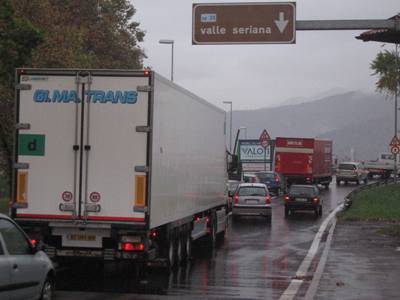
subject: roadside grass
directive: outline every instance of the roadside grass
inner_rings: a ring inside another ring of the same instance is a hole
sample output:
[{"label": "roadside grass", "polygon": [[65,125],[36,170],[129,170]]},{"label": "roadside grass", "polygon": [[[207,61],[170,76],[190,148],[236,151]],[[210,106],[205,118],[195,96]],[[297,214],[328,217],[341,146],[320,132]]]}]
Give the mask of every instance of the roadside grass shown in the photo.
[{"label": "roadside grass", "polygon": [[[374,188],[362,191],[354,196],[353,199],[352,206],[338,215],[339,220],[352,221],[372,221],[395,222],[400,222],[400,185],[388,185]],[[400,233],[400,226],[397,231]],[[393,229],[394,233],[398,229]]]}]

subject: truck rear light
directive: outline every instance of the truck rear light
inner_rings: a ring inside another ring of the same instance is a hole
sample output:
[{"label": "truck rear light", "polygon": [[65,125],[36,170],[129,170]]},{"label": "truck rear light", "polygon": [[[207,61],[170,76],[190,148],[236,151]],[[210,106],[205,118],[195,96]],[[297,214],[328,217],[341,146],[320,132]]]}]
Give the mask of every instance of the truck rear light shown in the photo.
[{"label": "truck rear light", "polygon": [[271,196],[269,195],[267,196],[266,197],[266,204],[271,204]]},{"label": "truck rear light", "polygon": [[280,181],[280,180],[279,176],[275,176],[275,181],[279,183]]},{"label": "truck rear light", "polygon": [[145,77],[146,76],[149,76],[150,74],[150,69],[144,69],[143,73]]},{"label": "truck rear light", "polygon": [[143,251],[144,249],[145,248],[143,243],[136,243],[126,242],[121,244],[121,250],[126,251]]},{"label": "truck rear light", "polygon": [[318,197],[314,197],[312,200],[314,204],[315,202],[315,204],[319,203],[319,198]]},{"label": "truck rear light", "polygon": [[237,204],[239,202],[239,198],[238,194],[235,194],[234,199],[235,204]]},{"label": "truck rear light", "polygon": [[27,197],[28,177],[28,172],[26,171],[18,171],[17,180],[17,191],[16,200],[18,204],[26,204],[27,202]]},{"label": "truck rear light", "polygon": [[287,202],[290,200],[290,197],[287,195],[284,196],[284,201]]},{"label": "truck rear light", "polygon": [[313,180],[309,177],[307,177],[306,180],[307,183],[311,183],[312,181]]},{"label": "truck rear light", "polygon": [[152,230],[150,234],[151,238],[156,238],[157,236],[157,231],[156,230]]},{"label": "truck rear light", "polygon": [[144,175],[136,175],[135,178],[135,207],[141,207],[141,208],[145,207],[146,203],[146,176]]}]

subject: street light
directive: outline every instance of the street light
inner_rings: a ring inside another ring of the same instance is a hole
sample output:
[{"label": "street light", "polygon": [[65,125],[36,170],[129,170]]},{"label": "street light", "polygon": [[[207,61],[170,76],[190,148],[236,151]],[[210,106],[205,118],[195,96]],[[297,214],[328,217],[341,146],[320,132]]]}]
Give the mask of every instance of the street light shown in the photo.
[{"label": "street light", "polygon": [[241,129],[245,130],[245,139],[247,139],[247,127],[243,126],[238,129],[243,130]]},{"label": "street light", "polygon": [[163,44],[170,44],[172,49],[171,52],[171,80],[173,83],[173,73],[174,57],[174,40],[166,39],[162,39],[158,41],[160,42],[158,43]]},{"label": "street light", "polygon": [[229,146],[230,144],[229,149],[232,154],[232,101],[223,101],[224,104],[229,104],[230,106],[230,139]]}]

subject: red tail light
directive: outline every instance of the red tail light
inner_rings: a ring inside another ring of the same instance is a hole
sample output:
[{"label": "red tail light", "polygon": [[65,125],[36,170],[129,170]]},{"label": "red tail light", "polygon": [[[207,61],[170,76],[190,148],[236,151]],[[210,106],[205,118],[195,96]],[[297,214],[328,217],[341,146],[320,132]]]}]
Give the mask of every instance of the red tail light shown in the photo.
[{"label": "red tail light", "polygon": [[275,180],[276,182],[280,182],[280,180],[279,176],[275,176]]},{"label": "red tail light", "polygon": [[121,247],[123,251],[143,251],[144,249],[145,248],[143,243],[137,243],[125,242],[127,243],[122,243],[122,245]]},{"label": "red tail light", "polygon": [[36,246],[37,242],[37,240],[33,239],[31,239],[31,244],[34,248]]},{"label": "red tail light", "polygon": [[318,197],[314,197],[313,200],[314,203],[318,203],[319,202],[319,198]]},{"label": "red tail light", "polygon": [[287,202],[290,200],[289,196],[287,195],[284,196],[284,201]]},{"label": "red tail light", "polygon": [[239,202],[239,198],[238,194],[235,194],[234,199],[235,204],[237,204]]},{"label": "red tail light", "polygon": [[266,198],[266,204],[271,204],[271,199],[270,195],[267,195]]}]

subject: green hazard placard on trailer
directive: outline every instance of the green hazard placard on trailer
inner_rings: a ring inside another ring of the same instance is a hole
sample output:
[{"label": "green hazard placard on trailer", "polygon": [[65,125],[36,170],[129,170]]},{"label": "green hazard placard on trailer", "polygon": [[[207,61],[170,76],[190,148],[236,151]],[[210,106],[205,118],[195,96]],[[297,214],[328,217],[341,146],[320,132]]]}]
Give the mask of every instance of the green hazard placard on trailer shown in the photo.
[{"label": "green hazard placard on trailer", "polygon": [[19,155],[34,156],[44,156],[45,152],[45,135],[35,134],[20,134],[18,143],[19,141],[18,153]]}]

